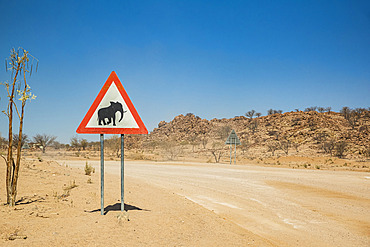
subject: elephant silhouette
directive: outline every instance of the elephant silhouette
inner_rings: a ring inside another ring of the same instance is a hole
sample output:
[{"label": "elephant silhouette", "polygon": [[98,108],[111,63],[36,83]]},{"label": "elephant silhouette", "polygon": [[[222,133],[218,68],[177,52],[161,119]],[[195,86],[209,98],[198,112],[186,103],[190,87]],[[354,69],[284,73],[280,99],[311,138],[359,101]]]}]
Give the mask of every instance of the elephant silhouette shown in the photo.
[{"label": "elephant silhouette", "polygon": [[[119,121],[120,122],[123,118],[124,113],[128,111],[123,111],[123,109],[122,104],[117,101],[117,102],[110,101],[110,106],[102,108],[98,110],[98,124],[101,125],[108,125],[112,122],[113,122],[113,126],[116,126],[115,117],[116,119],[116,112],[120,112],[121,113],[121,117]],[[107,123],[106,121],[107,118]]]}]

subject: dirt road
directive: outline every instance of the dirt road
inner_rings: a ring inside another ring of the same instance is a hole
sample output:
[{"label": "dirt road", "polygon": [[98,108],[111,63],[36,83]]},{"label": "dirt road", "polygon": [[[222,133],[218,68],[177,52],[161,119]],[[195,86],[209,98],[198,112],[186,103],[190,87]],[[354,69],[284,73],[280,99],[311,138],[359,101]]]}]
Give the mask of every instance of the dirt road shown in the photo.
[{"label": "dirt road", "polygon": [[[183,196],[195,202],[250,231],[270,240],[274,244],[278,246],[370,246],[370,173],[366,173],[313,170],[300,170],[252,166],[217,165],[211,164],[140,162],[129,162],[125,161],[125,176],[141,179],[148,183],[159,186]],[[105,173],[119,174],[120,167],[119,162],[105,161]],[[59,161],[75,167],[83,167],[86,163],[79,161]],[[100,165],[99,161],[88,161],[98,172]]]}]

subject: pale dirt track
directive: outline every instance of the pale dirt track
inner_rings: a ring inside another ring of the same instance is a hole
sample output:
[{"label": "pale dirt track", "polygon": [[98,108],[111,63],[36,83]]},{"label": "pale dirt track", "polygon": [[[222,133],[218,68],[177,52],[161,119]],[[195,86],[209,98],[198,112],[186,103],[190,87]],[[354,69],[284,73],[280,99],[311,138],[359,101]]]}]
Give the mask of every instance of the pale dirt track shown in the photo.
[{"label": "pale dirt track", "polygon": [[[178,163],[132,162],[125,161],[125,176],[133,177],[174,192],[187,198],[215,212],[225,218],[266,239],[278,246],[370,246],[370,173],[311,170],[300,170],[252,166]],[[105,161],[105,173],[120,174],[120,166],[118,161]],[[60,161],[74,167],[84,167],[85,163],[81,161],[69,161]],[[88,161],[96,170],[100,172],[100,161]]]}]

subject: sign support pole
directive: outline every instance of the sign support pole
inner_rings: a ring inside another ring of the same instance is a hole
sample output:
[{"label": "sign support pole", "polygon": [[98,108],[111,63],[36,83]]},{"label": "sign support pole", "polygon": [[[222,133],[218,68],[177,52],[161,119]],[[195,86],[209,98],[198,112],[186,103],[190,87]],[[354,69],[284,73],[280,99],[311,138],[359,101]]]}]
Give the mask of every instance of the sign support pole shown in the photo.
[{"label": "sign support pole", "polygon": [[121,212],[125,211],[124,210],[124,134],[121,134]]},{"label": "sign support pole", "polygon": [[234,165],[236,165],[236,142],[235,140],[235,144],[234,157]]},{"label": "sign support pole", "polygon": [[232,144],[230,144],[230,166],[232,163]]},{"label": "sign support pole", "polygon": [[100,134],[100,138],[101,154],[101,215],[104,215],[104,134]]}]

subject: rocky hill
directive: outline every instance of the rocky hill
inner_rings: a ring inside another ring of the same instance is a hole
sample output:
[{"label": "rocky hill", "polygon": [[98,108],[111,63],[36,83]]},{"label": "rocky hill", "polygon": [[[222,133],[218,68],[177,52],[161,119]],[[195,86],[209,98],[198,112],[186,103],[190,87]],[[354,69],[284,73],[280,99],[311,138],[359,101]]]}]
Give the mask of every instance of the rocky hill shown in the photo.
[{"label": "rocky hill", "polygon": [[287,155],[320,156],[333,155],[341,157],[359,157],[368,158],[370,154],[370,110],[358,109],[340,113],[332,112],[319,113],[318,111],[277,113],[266,116],[258,117],[248,117],[240,116],[229,119],[218,119],[206,120],[192,114],[180,115],[175,117],[172,121],[168,122],[162,121],[158,125],[146,138],[146,143],[171,143],[172,146],[181,145],[196,145],[203,146],[204,149],[214,148],[217,144],[225,149],[229,148],[224,143],[232,129],[234,129],[242,143],[241,150],[251,155],[264,157],[276,155]]}]

